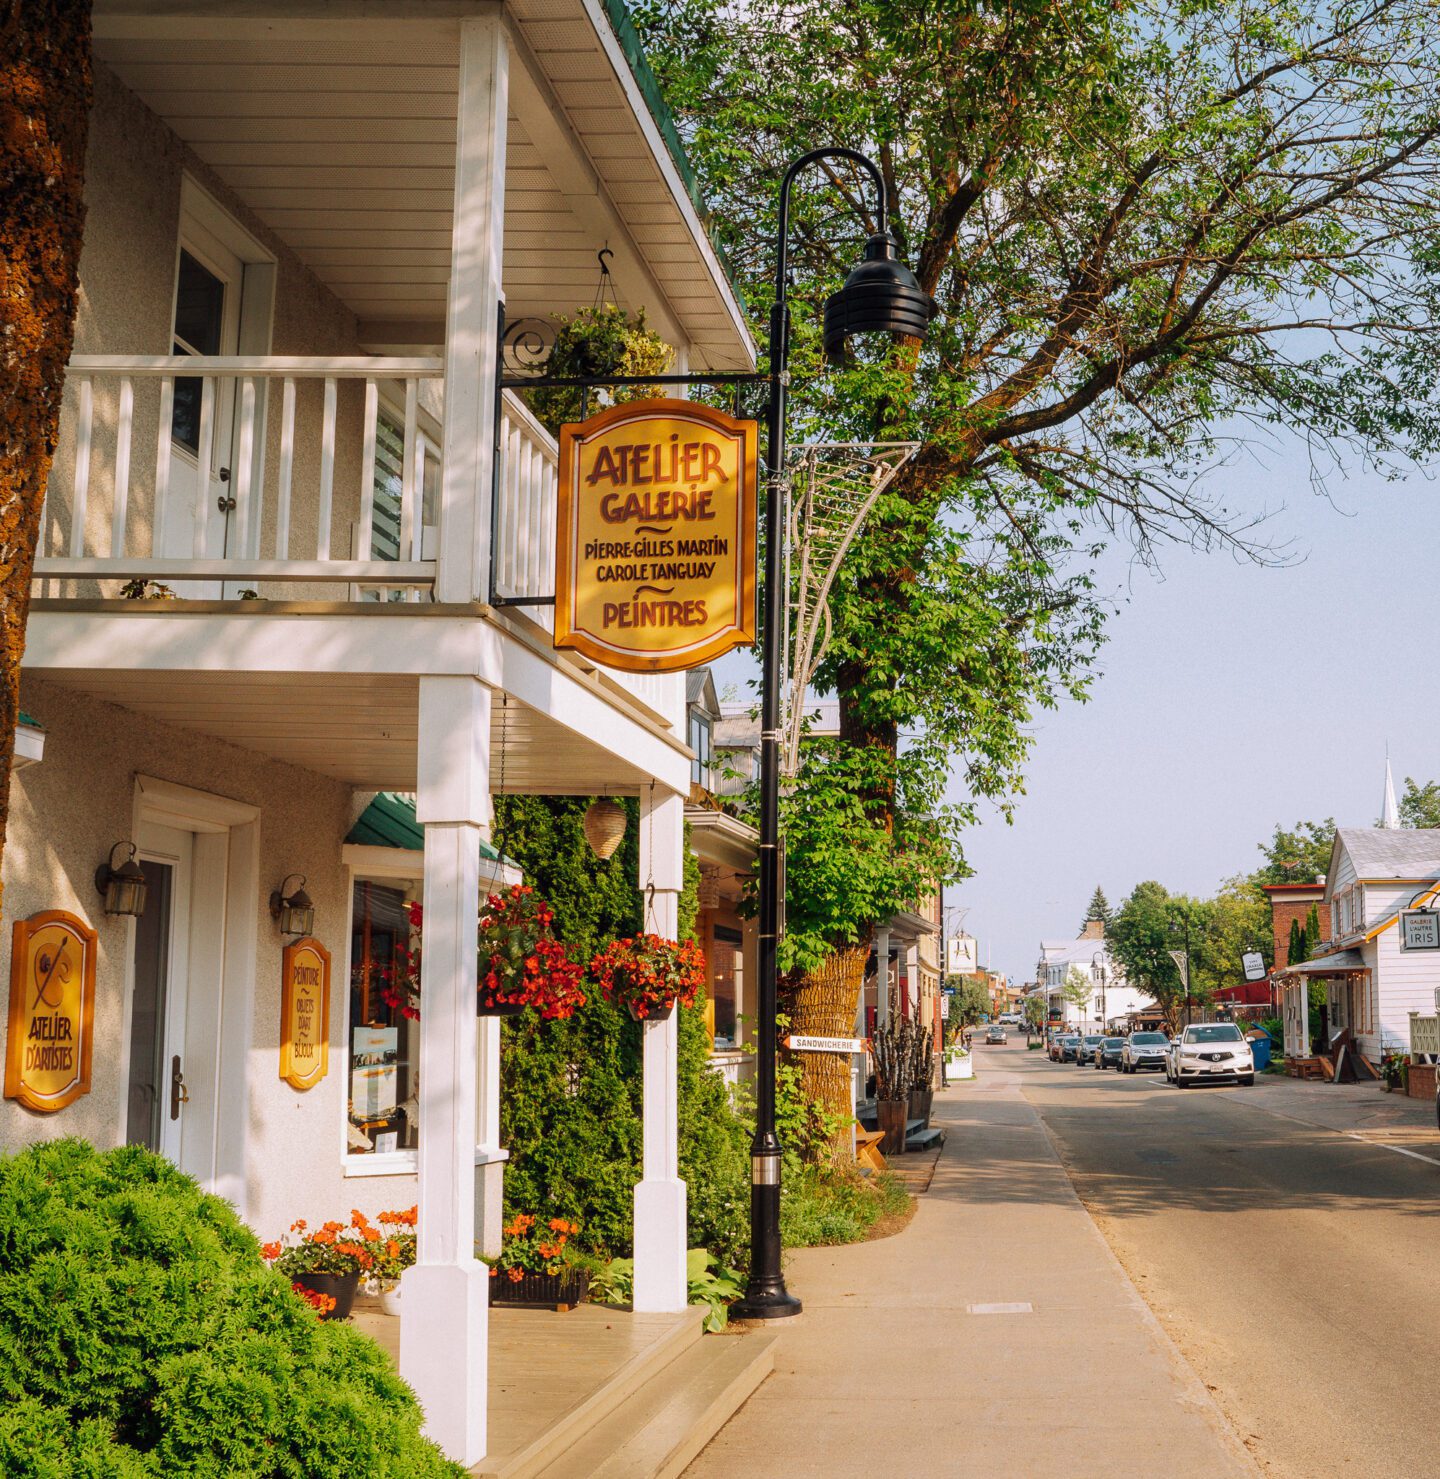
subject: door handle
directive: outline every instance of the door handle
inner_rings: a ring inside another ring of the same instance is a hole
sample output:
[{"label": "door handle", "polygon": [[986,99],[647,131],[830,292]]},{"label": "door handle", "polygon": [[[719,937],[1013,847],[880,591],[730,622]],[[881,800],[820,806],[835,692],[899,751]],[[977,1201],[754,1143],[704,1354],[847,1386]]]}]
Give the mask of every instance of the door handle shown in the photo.
[{"label": "door handle", "polygon": [[170,1120],[178,1120],[181,1105],[189,1102],[189,1094],[183,1078],[180,1056],[176,1055],[172,1057],[170,1087]]}]

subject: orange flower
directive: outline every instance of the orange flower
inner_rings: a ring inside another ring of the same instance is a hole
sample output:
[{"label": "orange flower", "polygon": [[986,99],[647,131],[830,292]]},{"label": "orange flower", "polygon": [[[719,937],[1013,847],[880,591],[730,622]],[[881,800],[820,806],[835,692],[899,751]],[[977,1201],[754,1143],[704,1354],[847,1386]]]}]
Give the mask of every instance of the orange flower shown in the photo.
[{"label": "orange flower", "polygon": [[272,1261],[279,1257],[283,1245],[277,1241],[272,1242],[268,1242],[262,1245],[262,1256],[267,1262]]},{"label": "orange flower", "polygon": [[508,1277],[512,1283],[517,1283],[522,1281],[524,1274],[521,1269],[512,1267],[508,1272]]},{"label": "orange flower", "polygon": [[395,1239],[389,1239],[386,1244],[386,1256],[393,1259],[398,1256],[400,1251],[400,1245]]}]

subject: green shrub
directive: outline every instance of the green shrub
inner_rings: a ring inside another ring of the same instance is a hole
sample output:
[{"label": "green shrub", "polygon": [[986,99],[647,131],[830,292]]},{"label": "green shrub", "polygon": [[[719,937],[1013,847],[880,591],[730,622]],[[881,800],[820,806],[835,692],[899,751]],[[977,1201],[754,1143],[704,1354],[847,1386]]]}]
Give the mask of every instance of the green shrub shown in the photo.
[{"label": "green shrub", "polygon": [[847,1168],[807,1165],[796,1175],[789,1175],[782,1187],[781,1216],[781,1238],[785,1247],[837,1245],[864,1241],[883,1218],[904,1214],[911,1200],[901,1179],[887,1173],[867,1178]]},{"label": "green shrub", "polygon": [[12,1479],[136,1479],[162,1475],[302,1479],[348,1476],[411,1479],[462,1473],[419,1435],[420,1408],[377,1345],[344,1325],[322,1323],[263,1262],[257,1242],[232,1210],[159,1157],[134,1146],[102,1153],[79,1141],[62,1139],[0,1160],[0,1454],[0,1472]]}]

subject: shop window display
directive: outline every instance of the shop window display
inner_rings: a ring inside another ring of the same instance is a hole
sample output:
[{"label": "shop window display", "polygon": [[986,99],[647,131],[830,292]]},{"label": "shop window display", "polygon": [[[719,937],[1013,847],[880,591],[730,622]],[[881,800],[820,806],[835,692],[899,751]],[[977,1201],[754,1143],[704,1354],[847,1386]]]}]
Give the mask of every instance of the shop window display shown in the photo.
[{"label": "shop window display", "polygon": [[354,885],[348,1025],[348,1102],[347,1151],[352,1155],[381,1154],[415,1149],[418,1144],[418,1077],[414,1067],[418,1058],[418,1023],[395,991],[396,974],[403,974],[411,945],[410,894],[395,885],[360,879]]}]

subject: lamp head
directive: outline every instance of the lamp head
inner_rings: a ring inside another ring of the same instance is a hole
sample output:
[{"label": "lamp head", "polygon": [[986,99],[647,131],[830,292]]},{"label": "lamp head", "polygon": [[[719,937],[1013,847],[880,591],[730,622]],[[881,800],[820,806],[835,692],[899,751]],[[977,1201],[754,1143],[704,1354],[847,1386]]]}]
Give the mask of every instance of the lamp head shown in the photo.
[{"label": "lamp head", "polygon": [[898,241],[888,231],[868,237],[862,262],[851,272],[843,287],[826,301],[824,313],[824,349],[829,363],[838,366],[846,361],[848,340],[852,335],[878,333],[898,337],[923,337],[936,309],[935,301],[921,287],[912,271],[898,256]]}]

